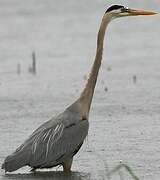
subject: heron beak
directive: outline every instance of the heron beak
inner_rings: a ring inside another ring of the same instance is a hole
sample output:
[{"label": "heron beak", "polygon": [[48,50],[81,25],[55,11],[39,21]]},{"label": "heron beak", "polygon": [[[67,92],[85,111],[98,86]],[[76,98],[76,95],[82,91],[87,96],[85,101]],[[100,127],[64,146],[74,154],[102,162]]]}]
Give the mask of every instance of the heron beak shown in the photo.
[{"label": "heron beak", "polygon": [[128,14],[131,16],[144,15],[153,15],[158,14],[158,13],[150,11],[140,10],[131,9],[127,9]]}]

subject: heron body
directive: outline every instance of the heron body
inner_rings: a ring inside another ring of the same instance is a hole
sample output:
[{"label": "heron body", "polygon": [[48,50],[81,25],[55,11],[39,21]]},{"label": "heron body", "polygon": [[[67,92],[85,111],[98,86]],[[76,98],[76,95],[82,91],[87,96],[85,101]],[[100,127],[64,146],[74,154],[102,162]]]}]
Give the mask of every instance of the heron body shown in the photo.
[{"label": "heron body", "polygon": [[85,87],[82,92],[79,98],[62,113],[46,122],[33,132],[29,138],[19,147],[18,147],[14,153],[6,157],[5,161],[2,165],[2,169],[5,169],[6,172],[11,172],[28,165],[34,169],[41,168],[49,168],[54,167],[58,165],[62,165],[65,172],[70,172],[71,168],[73,157],[80,149],[88,133],[89,123],[88,121],[90,108],[98,75],[99,69],[101,65],[102,56],[103,50],[103,45],[106,28],[110,21],[116,18],[125,16],[148,15],[152,15],[156,13],[152,12],[136,10],[129,9],[119,5],[114,5],[108,8],[103,17],[98,34],[97,43],[97,47],[95,59],[87,82]]},{"label": "heron body", "polygon": [[62,113],[43,124],[37,129],[33,133],[16,151],[5,159],[5,163],[1,167],[10,172],[14,171],[26,165],[27,165],[35,169],[40,168],[46,168],[53,167],[59,165],[63,165],[66,171],[70,166],[72,162],[72,158],[78,151],[83,143],[84,140],[87,135],[88,131],[89,124],[87,119],[82,119],[78,109],[78,107],[75,103],[69,107]]}]

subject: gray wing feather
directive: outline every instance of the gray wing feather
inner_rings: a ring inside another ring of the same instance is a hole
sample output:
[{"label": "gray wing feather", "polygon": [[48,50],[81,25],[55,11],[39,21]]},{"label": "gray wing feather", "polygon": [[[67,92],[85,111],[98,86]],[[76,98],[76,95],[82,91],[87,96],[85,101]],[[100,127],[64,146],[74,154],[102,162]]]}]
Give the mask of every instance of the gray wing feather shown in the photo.
[{"label": "gray wing feather", "polygon": [[41,168],[45,167],[54,166],[63,162],[65,158],[72,157],[77,149],[83,142],[88,132],[88,120],[81,120],[79,114],[76,112],[72,112],[67,110],[55,118],[43,124],[36,130],[32,134],[15,152],[6,158],[4,164],[1,166],[7,171],[13,171],[23,166],[28,165],[32,167],[37,167]]},{"label": "gray wing feather", "polygon": [[83,121],[71,127],[66,129],[65,127],[62,136],[54,144],[50,144],[49,147],[48,155],[43,163],[41,163],[40,167],[46,167],[58,164],[61,164],[66,158],[70,158],[74,155],[77,150],[77,149],[83,142],[87,134],[88,130],[88,123],[87,121]]},{"label": "gray wing feather", "polygon": [[30,156],[29,165],[34,166],[38,166],[46,161],[48,157],[49,151],[51,150],[51,146],[53,147],[56,142],[60,139],[63,133],[64,127],[64,126],[61,122],[53,127],[48,128],[44,130],[40,131],[39,132],[34,139],[30,145],[31,147],[31,152]]},{"label": "gray wing feather", "polygon": [[[74,151],[76,151],[78,146],[83,142],[87,134],[88,130],[88,122],[86,121],[82,121],[69,128],[67,128],[62,124],[58,124],[55,129],[51,131],[50,129],[43,134],[41,134],[41,138],[38,139],[40,140],[36,142],[36,150],[32,153],[30,159],[30,163],[29,165],[33,167],[46,167],[62,163],[66,158],[71,157],[74,155]],[[45,137],[45,141],[44,142],[43,137]],[[35,144],[32,145],[34,148]]]}]

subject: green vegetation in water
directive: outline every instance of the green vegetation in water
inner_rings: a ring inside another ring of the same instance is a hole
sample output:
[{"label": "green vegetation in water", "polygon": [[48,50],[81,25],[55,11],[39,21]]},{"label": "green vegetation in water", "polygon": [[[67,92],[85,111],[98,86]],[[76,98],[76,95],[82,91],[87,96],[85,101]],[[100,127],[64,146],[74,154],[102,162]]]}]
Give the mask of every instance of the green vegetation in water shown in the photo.
[{"label": "green vegetation in water", "polygon": [[[107,174],[108,179],[110,179],[111,176],[116,173],[119,172],[120,169],[124,168],[131,176],[134,180],[139,180],[139,179],[135,174],[131,168],[127,165],[126,164],[120,163],[120,164],[116,166],[113,170],[109,171]],[[121,178],[122,180],[122,177]]]}]

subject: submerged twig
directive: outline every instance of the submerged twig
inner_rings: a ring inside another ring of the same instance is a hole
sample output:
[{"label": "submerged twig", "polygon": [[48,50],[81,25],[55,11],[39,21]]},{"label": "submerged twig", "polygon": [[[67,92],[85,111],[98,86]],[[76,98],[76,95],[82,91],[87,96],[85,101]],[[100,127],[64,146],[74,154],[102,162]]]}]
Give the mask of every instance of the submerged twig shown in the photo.
[{"label": "submerged twig", "polygon": [[36,75],[37,70],[36,65],[36,55],[34,50],[32,53],[32,65],[30,65],[28,69],[29,73],[31,73],[35,75]]},{"label": "submerged twig", "polygon": [[21,66],[19,62],[17,65],[17,74],[20,75],[21,73]]}]

